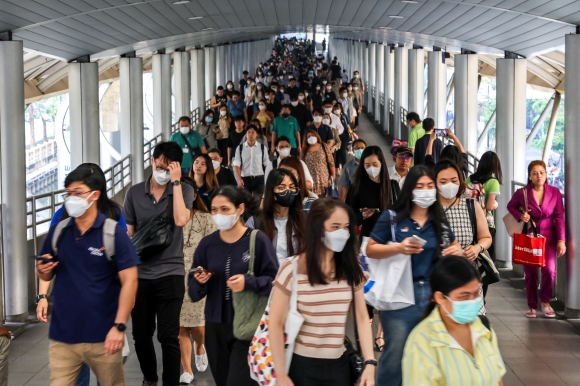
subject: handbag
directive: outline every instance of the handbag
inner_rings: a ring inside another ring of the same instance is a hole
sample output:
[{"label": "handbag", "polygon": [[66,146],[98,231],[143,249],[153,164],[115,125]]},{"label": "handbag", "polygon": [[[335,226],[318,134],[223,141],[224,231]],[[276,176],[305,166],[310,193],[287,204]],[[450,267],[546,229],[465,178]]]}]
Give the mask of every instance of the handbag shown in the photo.
[{"label": "handbag", "polygon": [[[269,297],[259,295],[253,291],[248,290],[244,290],[240,292],[234,292],[232,296],[234,312],[233,329],[233,333],[236,338],[243,341],[249,341],[253,338],[254,334],[268,303]],[[248,266],[248,274],[254,277],[255,246],[257,234],[260,230],[253,230],[250,235],[250,241],[249,250],[250,256]]]},{"label": "handbag", "polygon": [[522,233],[515,233],[512,248],[512,262],[515,264],[520,264],[533,267],[545,267],[545,253],[546,239],[537,233],[535,224],[530,221],[530,225],[532,230],[532,235],[528,235],[528,223],[524,225]]},{"label": "handbag", "polygon": [[363,357],[360,351],[360,342],[358,332],[356,316],[356,312],[355,293],[353,285],[351,288],[352,295],[353,313],[353,319],[356,347],[345,334],[344,342],[345,348],[345,353],[348,358],[350,370],[350,383],[354,385],[357,383],[361,376],[362,372],[364,368],[364,362]]},{"label": "handbag", "polygon": [[[494,263],[487,250],[480,252],[474,262],[480,274],[482,284],[488,285],[496,283],[500,281],[500,275]],[[475,201],[471,199],[466,200],[473,233],[473,246],[477,243],[478,239],[477,224],[475,208]]]},{"label": "handbag", "polygon": [[334,185],[336,185],[336,182],[332,179],[332,175],[328,158],[329,158],[329,155],[326,148],[324,144],[322,144],[322,145],[325,155],[329,177],[329,185],[326,189],[326,197],[332,197],[337,198],[339,197],[339,193],[338,188]]},{"label": "handbag", "polygon": [[[377,310],[382,311],[396,310],[405,308],[415,304],[411,260],[410,255],[398,254],[388,258],[378,259],[370,258],[366,259],[369,268],[370,276],[364,288],[365,298],[366,302]],[[395,229],[396,225],[394,221],[396,216],[395,212],[389,210],[391,221],[391,239],[396,241],[395,234]]]},{"label": "handbag", "polygon": [[173,228],[174,224],[173,213],[173,195],[167,195],[169,202],[166,216],[154,219],[134,234],[132,238],[132,242],[141,261],[148,261],[161,253],[170,246],[173,240]]},{"label": "handbag", "polygon": [[[503,221],[509,236],[514,238],[514,234],[518,233],[522,233],[522,228],[523,230],[524,223],[518,219],[514,218],[512,214],[508,212],[503,218]],[[521,188],[523,191],[525,207],[525,214],[528,210],[528,204],[527,191],[525,188]]]},{"label": "handbag", "polygon": [[[277,381],[269,336],[270,299],[259,323],[251,342],[248,354],[248,362],[250,369],[250,376],[261,385],[275,386]],[[289,308],[284,327],[285,359],[285,364],[286,372],[288,373],[293,355],[296,338],[304,321],[304,317],[297,311],[298,273],[298,257],[296,256],[292,258],[293,280]]]}]

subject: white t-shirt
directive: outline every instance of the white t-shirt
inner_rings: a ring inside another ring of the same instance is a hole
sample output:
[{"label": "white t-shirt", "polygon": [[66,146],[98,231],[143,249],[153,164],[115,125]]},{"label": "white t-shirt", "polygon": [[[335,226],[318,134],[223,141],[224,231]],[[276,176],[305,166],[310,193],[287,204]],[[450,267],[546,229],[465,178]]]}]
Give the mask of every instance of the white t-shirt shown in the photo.
[{"label": "white t-shirt", "polygon": [[288,250],[286,234],[286,228],[288,217],[280,218],[274,216],[274,221],[277,231],[276,252],[277,258],[280,265],[288,256]]},{"label": "white t-shirt", "polygon": [[341,135],[344,131],[345,128],[344,127],[339,117],[333,113],[330,113],[331,121],[329,126],[333,129],[337,130],[339,135]]}]

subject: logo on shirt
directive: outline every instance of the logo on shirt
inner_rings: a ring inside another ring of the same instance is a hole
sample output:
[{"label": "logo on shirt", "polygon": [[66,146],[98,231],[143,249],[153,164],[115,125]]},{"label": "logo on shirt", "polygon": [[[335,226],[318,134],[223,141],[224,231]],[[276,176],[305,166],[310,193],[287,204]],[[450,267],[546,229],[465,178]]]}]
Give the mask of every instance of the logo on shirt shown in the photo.
[{"label": "logo on shirt", "polygon": [[105,249],[105,247],[99,248],[97,248],[89,247],[88,250],[89,251],[91,255],[102,257]]},{"label": "logo on shirt", "polygon": [[247,251],[246,252],[242,254],[242,258],[243,262],[248,262],[250,259],[250,254],[249,250]]},{"label": "logo on shirt", "polygon": [[403,228],[402,227],[401,232],[408,232],[409,231],[409,227],[408,226]]}]

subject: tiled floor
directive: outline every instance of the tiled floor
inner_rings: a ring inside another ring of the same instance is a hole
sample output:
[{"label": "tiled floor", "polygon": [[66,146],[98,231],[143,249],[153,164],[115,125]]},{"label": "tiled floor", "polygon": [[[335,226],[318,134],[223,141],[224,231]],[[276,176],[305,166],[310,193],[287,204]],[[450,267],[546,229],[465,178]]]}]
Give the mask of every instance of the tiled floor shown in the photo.
[{"label": "tiled floor", "polygon": [[[527,310],[524,290],[514,288],[508,279],[490,287],[487,298],[488,316],[498,336],[500,348],[508,370],[504,380],[505,386],[545,386],[580,385],[580,337],[576,328],[569,321],[558,319],[546,319],[539,315],[535,320],[526,319],[523,313]],[[44,386],[49,384],[47,324],[30,324],[22,334],[13,341],[10,353],[9,386]],[[386,152],[388,148],[386,141],[370,124],[367,118],[363,116],[361,126],[357,132],[368,144],[380,144]],[[132,350],[125,367],[128,386],[140,386],[142,378],[137,359]],[[193,385],[206,386],[214,385],[209,369],[204,373],[196,373]],[[155,340],[159,363],[161,363],[159,344]],[[97,385],[93,378],[91,385]],[[391,158],[386,156],[391,165]],[[159,376],[162,370],[159,365]]]}]

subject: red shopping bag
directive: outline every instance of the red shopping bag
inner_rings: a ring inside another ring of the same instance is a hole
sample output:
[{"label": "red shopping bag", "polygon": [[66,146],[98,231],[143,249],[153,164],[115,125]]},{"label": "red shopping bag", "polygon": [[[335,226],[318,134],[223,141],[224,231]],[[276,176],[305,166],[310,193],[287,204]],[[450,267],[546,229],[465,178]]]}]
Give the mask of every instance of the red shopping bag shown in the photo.
[{"label": "red shopping bag", "polygon": [[546,239],[537,233],[535,226],[531,224],[533,234],[527,234],[527,224],[525,224],[522,233],[514,233],[512,252],[512,262],[515,264],[520,264],[535,267],[545,267],[545,251]]}]

